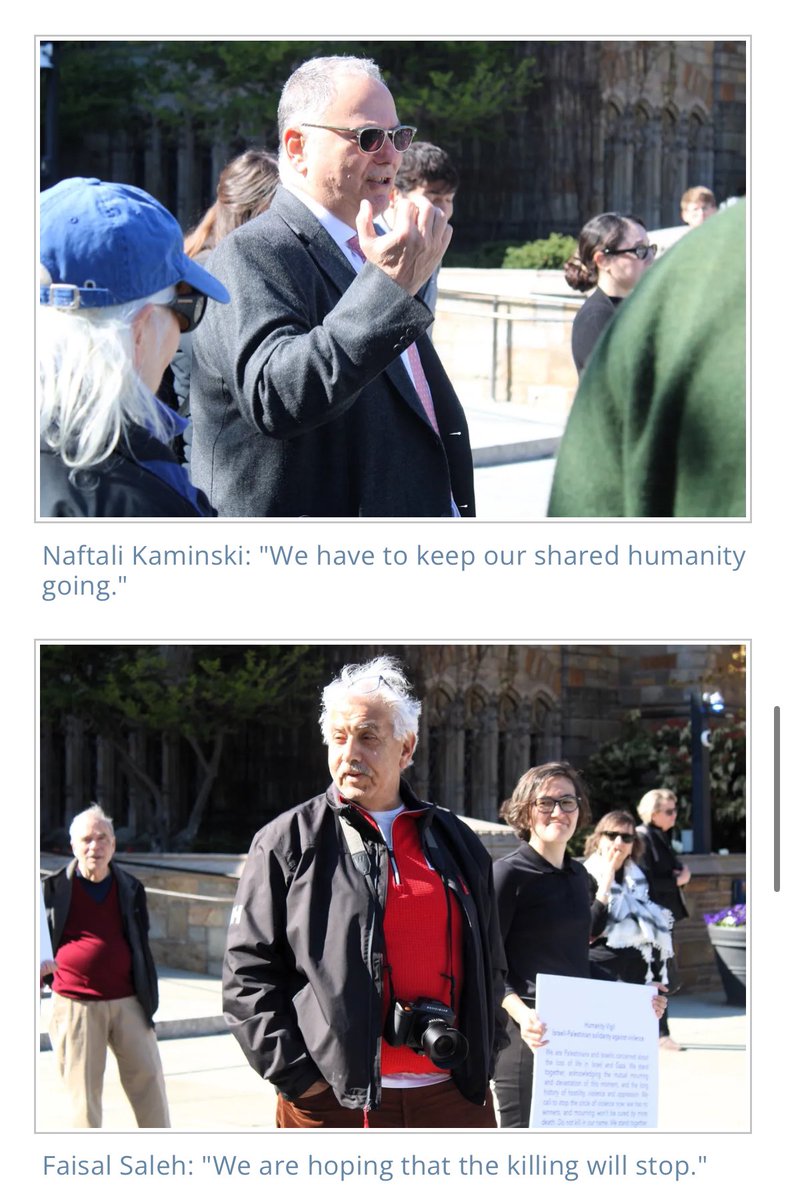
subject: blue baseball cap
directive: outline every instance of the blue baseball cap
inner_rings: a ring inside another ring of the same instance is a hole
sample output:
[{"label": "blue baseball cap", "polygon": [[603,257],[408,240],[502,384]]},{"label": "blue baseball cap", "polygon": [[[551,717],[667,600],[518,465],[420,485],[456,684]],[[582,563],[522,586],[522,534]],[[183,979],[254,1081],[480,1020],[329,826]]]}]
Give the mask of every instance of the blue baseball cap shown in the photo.
[{"label": "blue baseball cap", "polygon": [[184,253],[182,228],[170,212],[144,190],[129,185],[103,182],[97,178],[69,178],[42,192],[40,199],[40,259],[50,278],[40,286],[40,303],[62,308],[100,308],[139,300],[182,282],[218,302],[227,303],[231,297],[221,282]]}]

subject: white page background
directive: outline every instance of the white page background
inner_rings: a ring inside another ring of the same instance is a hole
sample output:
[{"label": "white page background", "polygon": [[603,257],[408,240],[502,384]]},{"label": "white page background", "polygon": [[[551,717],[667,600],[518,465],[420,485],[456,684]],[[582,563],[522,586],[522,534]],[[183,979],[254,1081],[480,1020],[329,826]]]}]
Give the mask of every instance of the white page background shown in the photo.
[{"label": "white page background", "polygon": [[[518,1196],[530,1181],[506,1174],[507,1155],[539,1152],[568,1161],[625,1150],[630,1162],[655,1163],[654,1172],[614,1179],[579,1177],[583,1195],[648,1194],[674,1181],[657,1164],[688,1163],[690,1172],[680,1183],[681,1196],[736,1196],[757,1178],[780,1177],[780,1096],[774,1089],[782,1077],[781,988],[784,904],[773,888],[773,708],[783,697],[783,481],[782,224],[781,37],[764,11],[721,2],[699,13],[669,2],[651,11],[606,14],[570,3],[545,12],[489,6],[473,20],[452,9],[382,11],[346,5],[302,6],[286,25],[267,8],[234,13],[140,3],[122,12],[99,4],[44,4],[15,13],[4,42],[5,178],[5,284],[0,301],[6,334],[6,601],[5,752],[10,881],[6,902],[28,904],[21,939],[8,940],[4,966],[6,1080],[13,1081],[5,1124],[11,1183],[36,1189],[47,1185],[42,1172],[43,1155],[181,1158],[193,1164],[190,1178],[143,1178],[148,1194],[232,1196],[282,1186],[257,1177],[218,1179],[200,1166],[204,1153],[263,1158],[399,1159],[410,1154],[447,1162],[442,1177],[414,1181],[413,1195],[473,1196],[492,1179],[496,1196]],[[749,1134],[458,1133],[191,1135],[186,1133],[41,1135],[34,1133],[35,987],[34,946],[37,910],[35,640],[304,640],[611,642],[750,641],[749,903],[755,916],[751,930],[753,1132]],[[740,37],[753,35],[751,59],[753,188],[749,205],[753,234],[752,523],[539,523],[528,526],[456,523],[264,523],[34,525],[32,335],[35,283],[31,267],[37,171],[32,95],[35,33],[51,36],[184,36],[321,36],[327,27],[333,37],[352,30],[410,36]],[[234,571],[131,571],[111,601],[41,602],[42,546],[63,543],[215,546],[239,543],[250,550],[252,564]],[[565,547],[738,548],[746,553],[744,569],[492,569],[481,565],[485,550],[549,545]],[[312,565],[285,572],[257,566],[259,544],[370,548],[380,557],[385,546],[415,554],[418,543],[474,552],[477,565],[470,570],[378,567],[330,572]],[[315,1180],[302,1174],[287,1189],[318,1185],[322,1196],[374,1196],[411,1183],[368,1178]],[[58,1194],[97,1195],[105,1178],[58,1178]],[[497,1175],[458,1173],[460,1156],[499,1162]],[[564,1177],[538,1179],[539,1195],[558,1195],[571,1185]]]}]

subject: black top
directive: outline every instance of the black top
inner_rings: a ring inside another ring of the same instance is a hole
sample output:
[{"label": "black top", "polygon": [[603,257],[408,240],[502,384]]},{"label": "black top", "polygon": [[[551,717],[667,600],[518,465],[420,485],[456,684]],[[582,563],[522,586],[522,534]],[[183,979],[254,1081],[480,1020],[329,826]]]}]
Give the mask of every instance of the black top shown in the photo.
[{"label": "black top", "polygon": [[649,893],[652,900],[670,911],[676,921],[684,919],[689,913],[683,897],[682,890],[676,883],[675,872],[679,872],[683,865],[673,850],[671,843],[672,831],[665,831],[652,824],[645,824],[636,828],[644,844],[644,851],[639,864],[647,879]]},{"label": "black top", "polygon": [[206,517],[215,515],[203,493],[194,488],[170,448],[138,427],[131,425],[112,453],[103,461],[88,469],[72,470],[65,465],[59,455],[42,442],[40,456],[40,514],[42,518],[63,517],[141,517]]},{"label": "black top", "polygon": [[583,866],[566,854],[562,869],[552,866],[527,843],[523,842],[516,850],[493,864],[494,880],[500,919],[500,926],[508,962],[507,991],[518,993],[522,998],[534,1001],[536,976],[541,973],[583,978],[590,977],[589,948],[591,913],[589,877]]},{"label": "black top", "polygon": [[584,303],[577,313],[572,326],[572,352],[577,371],[581,373],[603,331],[612,320],[619,305],[623,298],[609,296],[597,287]]}]

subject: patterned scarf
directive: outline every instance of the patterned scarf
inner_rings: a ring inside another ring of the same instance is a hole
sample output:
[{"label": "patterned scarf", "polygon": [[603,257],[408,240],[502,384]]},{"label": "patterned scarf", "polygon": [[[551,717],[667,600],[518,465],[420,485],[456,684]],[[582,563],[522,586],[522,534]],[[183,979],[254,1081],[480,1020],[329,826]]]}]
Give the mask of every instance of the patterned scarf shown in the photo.
[{"label": "patterned scarf", "polygon": [[[668,984],[666,963],[674,954],[671,932],[673,914],[650,899],[645,875],[632,860],[627,859],[623,868],[622,883],[612,882],[607,923],[603,935],[608,946],[615,949],[634,947],[639,950],[647,965],[646,983],[653,980],[652,963],[654,950],[658,950],[662,965],[660,982]],[[607,869],[607,862],[597,851],[583,862],[583,866],[599,884]]]}]

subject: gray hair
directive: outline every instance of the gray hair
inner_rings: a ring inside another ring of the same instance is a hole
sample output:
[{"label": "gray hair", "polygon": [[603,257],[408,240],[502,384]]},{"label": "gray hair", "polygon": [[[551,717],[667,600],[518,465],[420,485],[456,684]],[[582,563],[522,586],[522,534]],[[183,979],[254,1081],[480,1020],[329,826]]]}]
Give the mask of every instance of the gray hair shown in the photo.
[{"label": "gray hair", "polygon": [[660,810],[665,802],[672,800],[677,804],[677,797],[671,789],[663,788],[650,790],[642,797],[637,806],[637,812],[644,823],[649,824],[654,813]]},{"label": "gray hair", "polygon": [[380,70],[373,60],[350,56],[331,56],[310,59],[297,68],[284,85],[278,107],[278,128],[281,154],[284,153],[283,141],[284,131],[296,120],[319,119],[338,95],[337,77],[344,74],[355,74],[364,75],[380,83],[385,83]]},{"label": "gray hair", "polygon": [[81,823],[90,818],[100,820],[108,826],[111,834],[114,838],[114,828],[112,819],[105,812],[99,804],[94,804],[77,814],[73,819],[69,827],[69,837],[73,843],[79,827]]},{"label": "gray hair", "polygon": [[72,469],[87,469],[107,459],[129,427],[136,424],[161,441],[170,441],[176,429],[173,421],[140,376],[134,364],[134,318],[148,304],[162,304],[173,298],[176,290],[171,286],[153,295],[121,305],[64,312],[46,306],[39,308],[37,331],[40,423],[43,440]]},{"label": "gray hair", "polygon": [[412,694],[412,689],[399,661],[390,656],[380,656],[362,664],[348,664],[343,667],[340,675],[325,687],[322,694],[322,709],[320,717],[320,726],[324,742],[329,742],[329,714],[350,697],[373,698],[384,703],[389,710],[393,725],[394,735],[398,740],[412,734],[417,741],[421,703]]}]

